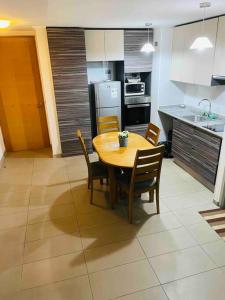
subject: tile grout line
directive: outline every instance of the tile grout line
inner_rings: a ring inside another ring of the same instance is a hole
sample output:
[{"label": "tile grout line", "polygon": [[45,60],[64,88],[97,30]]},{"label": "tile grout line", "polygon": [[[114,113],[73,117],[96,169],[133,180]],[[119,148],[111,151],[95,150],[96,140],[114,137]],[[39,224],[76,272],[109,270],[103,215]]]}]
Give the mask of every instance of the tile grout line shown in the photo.
[{"label": "tile grout line", "polygon": [[81,242],[82,248],[82,252],[85,264],[88,280],[91,293],[92,299],[93,300],[94,300],[94,295],[93,290],[91,284],[90,276],[89,275],[87,263],[85,254],[84,249],[83,241],[81,237],[81,229],[79,225],[76,209],[76,207],[74,201],[74,196],[72,192],[71,182],[69,180],[70,191],[73,201],[75,216],[77,224],[77,226]]},{"label": "tile grout line", "polygon": [[33,158],[33,163],[32,172],[30,185],[29,190],[29,195],[28,208],[27,213],[26,226],[25,235],[23,247],[22,265],[21,272],[21,285],[22,287],[22,283],[24,264],[25,251],[26,239],[28,227],[28,219],[29,211],[30,203],[30,199],[31,193],[32,183],[34,168],[34,162],[35,158]]}]

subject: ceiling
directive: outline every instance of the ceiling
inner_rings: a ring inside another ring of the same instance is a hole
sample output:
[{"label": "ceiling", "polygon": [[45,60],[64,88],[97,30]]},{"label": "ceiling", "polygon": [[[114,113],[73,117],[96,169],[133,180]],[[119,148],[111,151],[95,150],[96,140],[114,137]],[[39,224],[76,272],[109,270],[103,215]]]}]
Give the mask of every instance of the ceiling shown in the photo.
[{"label": "ceiling", "polygon": [[[154,28],[158,27],[171,26],[201,19],[203,11],[199,7],[199,1],[195,0],[1,0],[0,7],[0,19],[8,18],[12,20],[12,28],[26,28],[32,26],[42,25],[51,26],[67,26],[90,27],[132,28],[139,27],[144,27],[145,22],[151,22]],[[225,0],[211,0],[212,6],[206,10],[208,17],[225,14]]]}]

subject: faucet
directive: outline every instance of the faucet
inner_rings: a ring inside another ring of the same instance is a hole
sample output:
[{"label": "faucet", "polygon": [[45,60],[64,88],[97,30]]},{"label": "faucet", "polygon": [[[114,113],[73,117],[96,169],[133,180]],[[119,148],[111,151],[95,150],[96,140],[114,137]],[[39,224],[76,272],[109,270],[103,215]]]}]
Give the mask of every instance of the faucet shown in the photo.
[{"label": "faucet", "polygon": [[211,114],[211,101],[210,100],[205,98],[205,99],[200,100],[198,104],[200,106],[201,103],[205,101],[207,101],[209,105],[209,109],[207,114],[208,114],[209,117]]}]

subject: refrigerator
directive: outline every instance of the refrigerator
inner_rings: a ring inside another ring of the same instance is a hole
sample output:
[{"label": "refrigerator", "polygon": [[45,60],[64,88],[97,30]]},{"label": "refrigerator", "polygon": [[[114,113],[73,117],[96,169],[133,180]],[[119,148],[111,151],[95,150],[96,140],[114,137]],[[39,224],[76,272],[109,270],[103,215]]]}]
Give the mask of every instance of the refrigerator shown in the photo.
[{"label": "refrigerator", "polygon": [[95,96],[95,100],[96,118],[103,116],[109,116],[114,115],[118,116],[118,118],[121,128],[121,82],[119,81],[102,81],[104,82],[99,82],[94,84]]}]

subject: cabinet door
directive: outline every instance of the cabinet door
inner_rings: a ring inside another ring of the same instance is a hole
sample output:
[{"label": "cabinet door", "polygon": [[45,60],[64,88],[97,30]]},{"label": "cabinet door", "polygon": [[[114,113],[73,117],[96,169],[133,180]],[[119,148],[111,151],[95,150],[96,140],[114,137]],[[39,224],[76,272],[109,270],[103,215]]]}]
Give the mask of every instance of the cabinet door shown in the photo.
[{"label": "cabinet door", "polygon": [[122,30],[105,30],[105,53],[106,61],[115,61],[124,60],[124,31]]},{"label": "cabinet door", "polygon": [[186,165],[190,167],[191,165],[191,157],[192,139],[194,128],[178,120],[174,119],[173,122],[173,129],[172,146],[172,150],[174,157],[182,162]]},{"label": "cabinet door", "polygon": [[190,24],[183,26],[184,42],[183,64],[183,69],[181,70],[182,74],[182,82],[193,84],[195,83],[194,80],[196,71],[199,72],[196,68],[196,50],[191,50],[190,47],[194,40],[199,36],[201,31],[201,27],[200,22]]},{"label": "cabinet door", "polygon": [[[206,49],[202,51],[196,50],[192,50],[195,54],[195,72],[194,83],[200,85],[211,86],[211,83],[213,71],[214,59],[216,40],[217,30],[218,18],[216,18],[205,21],[204,30],[204,35],[207,36],[213,45],[213,48]],[[199,32],[201,32],[201,28],[199,28]]]},{"label": "cabinet door", "polygon": [[[125,73],[140,72],[150,72],[152,69],[152,60],[153,54],[151,53],[145,53],[140,51],[142,47],[148,40],[148,32],[146,29],[142,30],[130,30],[128,29],[124,31],[124,61]],[[150,29],[149,34],[149,39],[152,44],[153,42],[153,31],[154,30]]]},{"label": "cabinet door", "polygon": [[89,61],[105,61],[105,55],[104,36],[104,30],[85,30],[85,36],[86,56],[86,60]]},{"label": "cabinet door", "polygon": [[225,50],[225,16],[223,16],[219,18],[218,30],[217,35],[216,48],[215,53],[215,57],[214,66],[213,75],[225,76],[225,54],[224,56]]},{"label": "cabinet door", "polygon": [[179,26],[179,27],[174,28],[173,33],[173,39],[172,52],[171,71],[170,79],[176,81],[182,81],[182,77],[183,65],[184,57],[183,59],[184,49],[184,28],[183,26]]},{"label": "cabinet door", "polygon": [[202,35],[202,22],[198,22],[178,27],[174,29],[173,43],[172,60],[172,66],[171,79],[174,80],[192,84],[196,84],[201,85],[210,86],[212,77],[213,69],[215,48],[217,28],[218,18],[216,18],[205,21],[204,28],[204,36],[208,37],[213,45],[213,48],[206,49],[201,51],[199,50],[191,50],[190,47],[196,38]]}]

